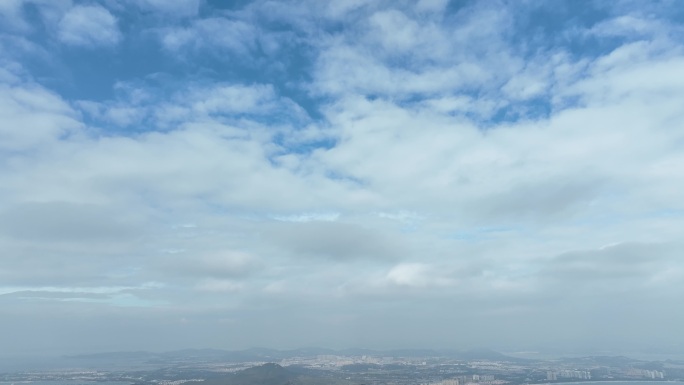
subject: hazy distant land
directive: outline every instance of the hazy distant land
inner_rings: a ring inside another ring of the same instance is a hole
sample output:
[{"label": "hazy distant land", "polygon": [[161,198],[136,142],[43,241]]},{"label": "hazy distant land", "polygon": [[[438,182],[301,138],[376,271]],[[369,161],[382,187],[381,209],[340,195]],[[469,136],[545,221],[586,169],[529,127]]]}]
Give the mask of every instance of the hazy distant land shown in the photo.
[{"label": "hazy distant land", "polygon": [[208,349],[191,349],[159,353],[147,352],[116,352],[67,356],[38,362],[33,368],[28,360],[12,368],[9,361],[2,361],[3,366],[0,370],[0,385],[27,383],[34,385],[251,385],[505,385],[540,384],[569,384],[610,382],[614,385],[635,385],[656,382],[681,382],[684,377],[684,361],[672,360],[642,360],[621,356],[595,356],[560,358],[548,360],[518,358],[487,349],[469,350],[440,350],[418,349],[388,350],[353,349],[339,350],[312,348],[289,350],[262,349],[235,351]]}]

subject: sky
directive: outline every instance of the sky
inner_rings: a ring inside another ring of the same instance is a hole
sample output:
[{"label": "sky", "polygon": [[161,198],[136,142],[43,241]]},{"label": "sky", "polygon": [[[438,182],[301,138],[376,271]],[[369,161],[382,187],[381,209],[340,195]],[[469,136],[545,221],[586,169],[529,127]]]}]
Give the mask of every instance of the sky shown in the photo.
[{"label": "sky", "polygon": [[243,349],[256,346],[283,349],[310,346],[337,348],[493,348],[502,350],[627,351],[680,351],[684,346],[684,258],[684,4],[679,1],[396,1],[6,0],[0,2],[0,344],[5,354],[59,354],[135,350],[161,351],[185,348]]}]

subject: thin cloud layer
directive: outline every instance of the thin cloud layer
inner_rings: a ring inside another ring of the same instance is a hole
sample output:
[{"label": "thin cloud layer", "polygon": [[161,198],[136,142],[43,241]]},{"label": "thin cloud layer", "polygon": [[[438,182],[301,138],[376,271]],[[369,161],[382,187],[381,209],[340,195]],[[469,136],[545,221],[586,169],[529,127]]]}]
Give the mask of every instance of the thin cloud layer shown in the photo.
[{"label": "thin cloud layer", "polygon": [[212,1],[112,1],[96,5],[79,1],[25,1],[0,4],[0,47],[0,307],[0,338],[12,351],[53,353],[198,347],[233,348],[264,346],[279,348],[324,344],[333,347],[487,347],[526,349],[643,349],[684,344],[677,330],[684,312],[672,304],[684,289],[684,265],[680,260],[684,205],[683,30],[673,4],[602,4],[568,2],[535,4],[422,0],[418,2],[252,2],[226,7]]}]

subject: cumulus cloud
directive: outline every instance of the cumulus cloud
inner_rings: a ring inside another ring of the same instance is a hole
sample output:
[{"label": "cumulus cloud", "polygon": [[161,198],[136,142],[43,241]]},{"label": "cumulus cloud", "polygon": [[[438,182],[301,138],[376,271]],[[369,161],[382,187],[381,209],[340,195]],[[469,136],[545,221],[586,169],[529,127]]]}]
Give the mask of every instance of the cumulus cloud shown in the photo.
[{"label": "cumulus cloud", "polygon": [[58,39],[62,42],[69,45],[87,47],[106,46],[110,46],[118,44],[122,38],[121,32],[119,31],[117,18],[110,13],[106,8],[97,5],[93,6],[77,5],[72,8],[63,16],[58,25]]},{"label": "cumulus cloud", "polygon": [[[0,114],[4,122],[0,128],[0,147],[9,150],[25,149],[50,142],[70,133],[77,131],[83,124],[77,120],[75,111],[58,95],[36,84],[2,84],[0,88]],[[9,80],[15,80],[18,78],[14,77]]]}]

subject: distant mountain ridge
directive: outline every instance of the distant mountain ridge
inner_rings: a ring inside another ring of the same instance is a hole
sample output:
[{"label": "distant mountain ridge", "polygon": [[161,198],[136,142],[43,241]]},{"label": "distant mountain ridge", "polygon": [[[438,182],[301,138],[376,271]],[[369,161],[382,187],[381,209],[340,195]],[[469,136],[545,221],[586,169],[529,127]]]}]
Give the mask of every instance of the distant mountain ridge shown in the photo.
[{"label": "distant mountain ridge", "polygon": [[288,350],[281,350],[265,348],[254,348],[242,350],[202,349],[186,349],[159,353],[142,351],[122,352],[113,352],[73,355],[66,357],[70,359],[85,360],[130,360],[152,362],[182,360],[220,361],[247,362],[255,361],[270,362],[295,357],[310,357],[322,355],[391,357],[445,357],[467,361],[478,360],[518,362],[527,362],[531,360],[508,356],[489,349],[452,350],[412,349],[378,350],[355,348],[338,350],[323,348],[310,347]]}]

